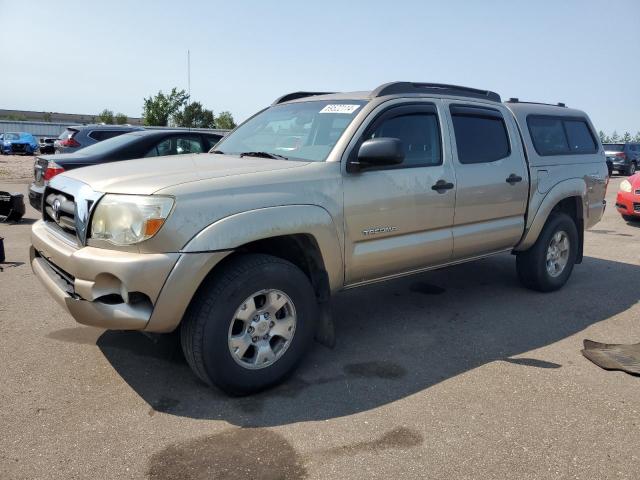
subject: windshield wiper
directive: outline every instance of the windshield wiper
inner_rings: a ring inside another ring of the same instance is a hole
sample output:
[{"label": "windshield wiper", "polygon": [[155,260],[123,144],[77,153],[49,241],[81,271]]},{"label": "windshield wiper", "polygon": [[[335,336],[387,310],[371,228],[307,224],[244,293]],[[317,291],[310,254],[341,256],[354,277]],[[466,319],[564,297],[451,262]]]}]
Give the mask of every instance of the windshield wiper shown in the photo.
[{"label": "windshield wiper", "polygon": [[240,153],[239,157],[259,157],[263,158],[280,159],[288,160],[288,158],[284,156],[277,154],[266,152],[257,151],[255,152],[244,152]]}]

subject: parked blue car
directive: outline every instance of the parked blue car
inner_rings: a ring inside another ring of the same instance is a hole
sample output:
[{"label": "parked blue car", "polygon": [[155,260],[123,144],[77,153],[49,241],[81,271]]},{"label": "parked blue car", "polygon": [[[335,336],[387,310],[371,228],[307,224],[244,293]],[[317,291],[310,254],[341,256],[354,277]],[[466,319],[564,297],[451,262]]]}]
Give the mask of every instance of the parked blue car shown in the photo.
[{"label": "parked blue car", "polygon": [[5,154],[20,154],[33,155],[36,151],[38,147],[38,142],[32,134],[24,132],[11,132],[2,134],[2,140],[0,143],[0,153]]}]

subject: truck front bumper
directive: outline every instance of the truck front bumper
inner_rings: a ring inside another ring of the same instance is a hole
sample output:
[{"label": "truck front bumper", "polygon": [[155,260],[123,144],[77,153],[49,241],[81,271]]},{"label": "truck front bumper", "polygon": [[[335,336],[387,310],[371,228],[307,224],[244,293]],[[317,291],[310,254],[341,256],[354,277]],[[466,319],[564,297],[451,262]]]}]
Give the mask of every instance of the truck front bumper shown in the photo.
[{"label": "truck front bumper", "polygon": [[202,280],[214,265],[228,254],[228,252],[207,252],[194,254],[174,253],[145,254],[71,245],[46,226],[45,222],[37,221],[32,228],[30,255],[32,269],[56,301],[72,315],[78,323],[109,329],[166,332],[171,331],[177,327],[192,297]]}]

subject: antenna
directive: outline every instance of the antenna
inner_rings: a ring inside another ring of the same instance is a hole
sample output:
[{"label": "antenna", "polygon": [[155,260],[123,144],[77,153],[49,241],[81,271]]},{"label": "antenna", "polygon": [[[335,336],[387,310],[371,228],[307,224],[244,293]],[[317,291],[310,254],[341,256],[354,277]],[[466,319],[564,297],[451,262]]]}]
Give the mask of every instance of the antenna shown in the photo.
[{"label": "antenna", "polygon": [[190,50],[188,50],[187,53],[187,67],[188,87],[188,95],[189,97],[187,101],[189,105],[190,103],[191,94],[190,85]]}]

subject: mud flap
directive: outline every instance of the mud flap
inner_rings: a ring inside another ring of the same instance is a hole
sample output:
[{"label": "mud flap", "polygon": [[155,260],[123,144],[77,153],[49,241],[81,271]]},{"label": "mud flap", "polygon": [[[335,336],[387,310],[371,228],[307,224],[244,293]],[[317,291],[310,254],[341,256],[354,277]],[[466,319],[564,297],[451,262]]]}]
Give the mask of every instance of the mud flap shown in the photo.
[{"label": "mud flap", "polygon": [[323,301],[318,304],[319,310],[319,314],[318,323],[315,336],[315,340],[319,343],[331,349],[335,347],[336,340],[334,323],[332,317],[330,301]]}]

